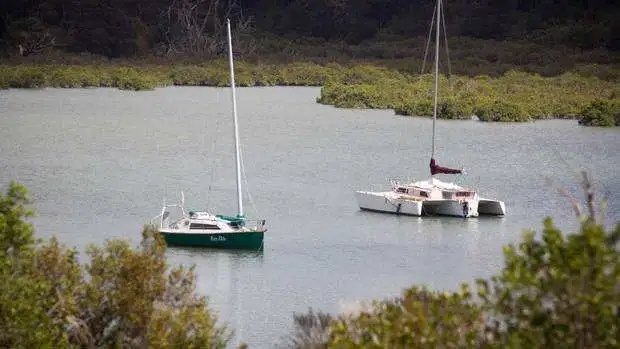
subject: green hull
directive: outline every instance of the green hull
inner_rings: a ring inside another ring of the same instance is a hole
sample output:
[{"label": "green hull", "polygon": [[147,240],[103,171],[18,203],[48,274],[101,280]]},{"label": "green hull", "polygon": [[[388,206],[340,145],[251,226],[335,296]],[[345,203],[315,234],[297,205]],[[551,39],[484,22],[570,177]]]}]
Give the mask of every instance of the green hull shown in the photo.
[{"label": "green hull", "polygon": [[183,233],[161,232],[167,244],[173,246],[183,246],[204,247],[228,249],[247,249],[258,250],[263,248],[263,242],[264,232],[260,231],[247,231],[249,232],[213,233],[206,234],[196,233]]}]

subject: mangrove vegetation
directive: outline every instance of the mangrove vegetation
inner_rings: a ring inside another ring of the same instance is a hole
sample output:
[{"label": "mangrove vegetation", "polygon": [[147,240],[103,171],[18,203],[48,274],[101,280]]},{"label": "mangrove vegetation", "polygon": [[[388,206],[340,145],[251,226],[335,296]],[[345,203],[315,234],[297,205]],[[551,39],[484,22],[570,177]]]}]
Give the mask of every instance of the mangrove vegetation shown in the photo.
[{"label": "mangrove vegetation", "polygon": [[[518,122],[552,118],[579,118],[594,100],[603,100],[610,105],[619,105],[620,87],[615,81],[606,81],[593,76],[586,76],[575,73],[566,73],[553,77],[543,77],[539,75],[515,71],[509,71],[499,77],[493,77],[482,75],[471,77],[441,75],[438,112],[438,118],[453,119],[469,119],[474,115],[483,121],[501,121]],[[322,89],[319,102],[345,108],[380,108],[393,109],[400,115],[433,116],[434,78],[428,74],[418,76],[396,73],[371,67],[357,67],[347,71],[333,79],[327,81]],[[608,114],[612,109],[608,107],[592,118],[607,117],[613,119],[613,115]]]},{"label": "mangrove vegetation", "polygon": [[[469,119],[475,116],[484,121],[520,122],[552,118],[580,119],[580,124],[596,126],[613,126],[618,124],[618,107],[620,99],[620,86],[615,79],[617,72],[607,66],[582,66],[574,71],[547,78],[538,74],[510,70],[499,76],[479,75],[472,77],[460,75],[442,75],[440,82],[440,106],[437,117],[448,119]],[[374,64],[302,63],[272,64],[243,62],[236,63],[236,83],[240,86],[322,86],[318,102],[342,108],[368,108],[393,109],[398,115],[433,116],[433,75],[427,74],[421,75]],[[0,88],[78,87],[111,87],[134,90],[148,90],[165,86],[228,86],[229,79],[226,60],[218,59],[199,64],[165,65],[137,63],[120,65],[105,63],[86,65],[41,64],[0,65]]]}]

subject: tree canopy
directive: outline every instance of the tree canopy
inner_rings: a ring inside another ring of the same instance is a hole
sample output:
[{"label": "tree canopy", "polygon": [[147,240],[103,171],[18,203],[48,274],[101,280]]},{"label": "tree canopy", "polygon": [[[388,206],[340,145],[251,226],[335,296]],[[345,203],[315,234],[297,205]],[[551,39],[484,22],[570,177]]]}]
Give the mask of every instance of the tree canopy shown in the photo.
[{"label": "tree canopy", "polygon": [[[315,38],[322,40],[342,40],[349,43],[356,43],[385,34],[405,36],[426,36],[435,1],[375,0],[227,0],[81,0],[6,0],[4,11],[0,11],[0,40],[5,51],[31,55],[53,46],[71,52],[88,52],[111,57],[127,57],[149,53],[217,55],[222,53],[224,18],[230,17],[237,32],[248,37],[247,45],[252,46],[252,40],[271,36],[286,37],[292,39]],[[505,40],[528,40],[551,45],[568,45],[584,49],[601,48],[620,50],[620,10],[614,0],[541,0],[479,1],[451,0],[444,1],[446,25],[451,36],[467,36],[484,39]]]},{"label": "tree canopy", "polygon": [[165,258],[165,243],[156,231],[148,226],[143,229],[141,246],[134,249],[124,240],[110,240],[102,246],[90,246],[87,252],[90,261],[81,263],[75,250],[64,247],[54,238],[43,243],[34,239],[32,225],[25,220],[34,213],[27,208],[29,201],[27,189],[13,181],[5,194],[0,194],[0,277],[3,281],[0,285],[0,348],[68,348],[72,347],[99,348],[225,348],[231,336],[231,331],[219,323],[208,307],[206,298],[195,293],[195,276],[193,267],[169,267]]}]

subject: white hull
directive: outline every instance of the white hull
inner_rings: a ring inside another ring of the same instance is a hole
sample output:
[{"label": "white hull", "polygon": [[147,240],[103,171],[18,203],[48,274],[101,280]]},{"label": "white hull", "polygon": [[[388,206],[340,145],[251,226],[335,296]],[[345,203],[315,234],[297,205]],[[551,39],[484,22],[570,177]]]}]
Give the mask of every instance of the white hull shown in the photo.
[{"label": "white hull", "polygon": [[379,192],[357,191],[355,194],[360,208],[362,209],[381,212],[385,212],[409,215],[420,216],[422,213],[422,201],[408,200],[397,197],[393,192]]},{"label": "white hull", "polygon": [[505,206],[502,201],[479,198],[467,200],[468,208],[464,209],[464,200],[435,199],[411,199],[404,195],[400,195],[392,191],[380,192],[356,191],[355,194],[360,209],[379,212],[419,216],[434,216],[477,217],[480,215],[505,215]]}]

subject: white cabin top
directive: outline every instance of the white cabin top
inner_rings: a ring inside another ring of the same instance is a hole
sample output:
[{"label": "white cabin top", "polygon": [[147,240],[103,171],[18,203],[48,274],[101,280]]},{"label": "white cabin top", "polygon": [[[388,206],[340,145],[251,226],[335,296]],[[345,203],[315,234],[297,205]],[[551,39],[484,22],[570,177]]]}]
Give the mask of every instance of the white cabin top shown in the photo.
[{"label": "white cabin top", "polygon": [[443,182],[432,177],[429,181],[420,181],[401,184],[397,182],[393,182],[392,186],[392,190],[397,193],[403,195],[417,197],[422,199],[441,200],[460,200],[473,199],[476,195],[476,191],[451,183]]}]

